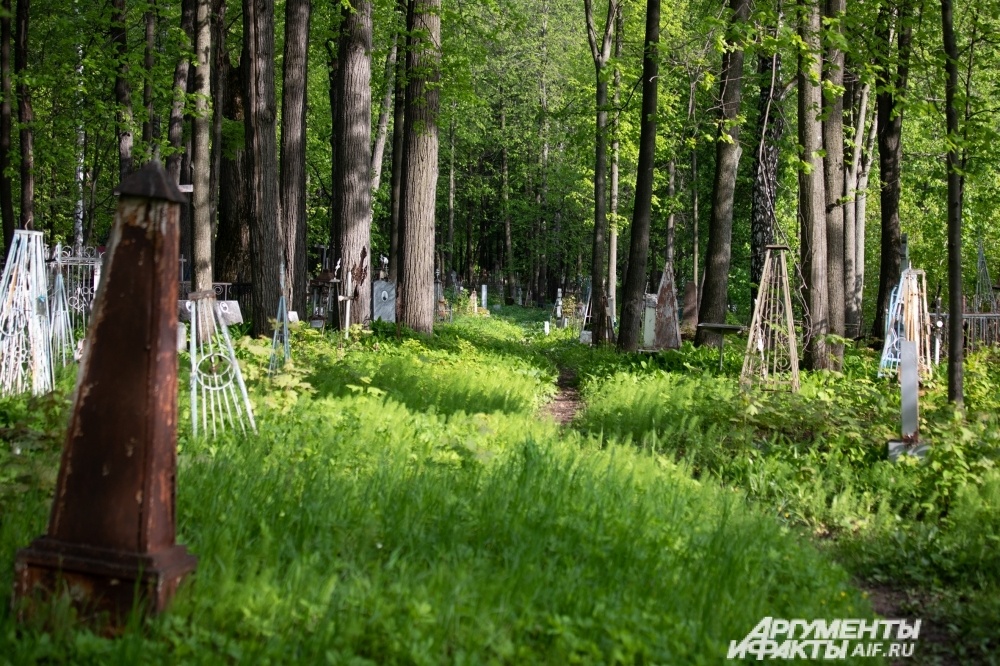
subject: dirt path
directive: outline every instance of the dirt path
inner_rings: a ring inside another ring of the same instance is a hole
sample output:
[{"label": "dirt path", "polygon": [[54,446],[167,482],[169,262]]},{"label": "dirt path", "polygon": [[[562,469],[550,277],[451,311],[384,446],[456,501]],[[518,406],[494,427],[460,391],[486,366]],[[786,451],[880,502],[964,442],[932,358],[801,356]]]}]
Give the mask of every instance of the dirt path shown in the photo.
[{"label": "dirt path", "polygon": [[557,382],[558,392],[553,401],[545,405],[545,412],[561,425],[565,426],[570,424],[582,408],[582,402],[576,386],[577,373],[573,370],[568,368],[561,368]]},{"label": "dirt path", "polygon": [[920,610],[929,607],[929,600],[916,593],[911,593],[885,585],[861,582],[858,587],[868,593],[871,604],[876,613],[887,619],[907,619],[911,625],[917,618],[921,620],[920,637],[916,647],[915,659],[898,660],[891,662],[893,666],[902,666],[907,663],[930,664],[945,666],[964,663],[959,657],[959,650],[949,632]]}]

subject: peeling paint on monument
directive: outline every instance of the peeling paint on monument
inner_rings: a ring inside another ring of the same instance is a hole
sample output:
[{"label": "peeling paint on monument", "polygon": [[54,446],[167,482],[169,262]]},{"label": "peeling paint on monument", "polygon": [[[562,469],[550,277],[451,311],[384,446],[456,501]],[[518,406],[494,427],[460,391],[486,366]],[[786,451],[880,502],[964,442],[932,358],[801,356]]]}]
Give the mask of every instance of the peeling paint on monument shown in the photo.
[{"label": "peeling paint on monument", "polygon": [[197,559],[175,542],[175,495],[177,403],[177,271],[179,202],[184,200],[158,163],[151,163],[122,183],[109,254],[110,258],[95,301],[93,319],[80,370],[70,427],[66,438],[48,533],[17,553],[15,568],[15,603],[21,619],[41,610],[37,605],[67,590],[82,619],[115,631],[138,602],[147,612],[162,612],[185,575],[194,570]]}]

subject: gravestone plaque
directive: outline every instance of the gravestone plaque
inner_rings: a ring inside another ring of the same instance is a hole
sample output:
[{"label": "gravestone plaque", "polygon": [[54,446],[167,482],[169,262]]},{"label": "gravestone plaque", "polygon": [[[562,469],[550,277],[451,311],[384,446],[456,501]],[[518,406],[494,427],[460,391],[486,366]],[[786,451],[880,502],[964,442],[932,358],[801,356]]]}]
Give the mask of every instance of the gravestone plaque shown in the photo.
[{"label": "gravestone plaque", "polygon": [[373,290],[372,321],[379,320],[385,322],[394,323],[396,320],[396,283],[383,280],[376,280],[372,282]]}]

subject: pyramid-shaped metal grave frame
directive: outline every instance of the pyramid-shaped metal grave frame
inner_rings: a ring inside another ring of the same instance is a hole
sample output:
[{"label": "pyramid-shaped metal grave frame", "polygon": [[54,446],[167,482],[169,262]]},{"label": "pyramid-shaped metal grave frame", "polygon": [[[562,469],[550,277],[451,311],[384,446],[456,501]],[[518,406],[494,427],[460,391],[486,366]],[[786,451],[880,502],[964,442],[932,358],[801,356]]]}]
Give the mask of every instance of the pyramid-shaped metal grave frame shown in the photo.
[{"label": "pyramid-shaped metal grave frame", "polygon": [[893,290],[886,322],[885,341],[878,376],[883,377],[898,374],[901,357],[901,340],[908,340],[914,342],[917,348],[918,370],[921,377],[927,377],[931,373],[932,365],[930,336],[931,330],[930,315],[927,304],[926,276],[923,270],[910,268],[903,271],[899,286]]},{"label": "pyramid-shaped metal grave frame", "polygon": [[786,258],[788,246],[771,245],[766,248],[765,262],[754,310],[741,377],[741,384],[746,390],[755,384],[766,390],[779,390],[786,389],[795,392],[799,390],[799,373],[798,346],[791,300]]},{"label": "pyramid-shaped metal grave frame", "polygon": [[31,390],[36,396],[51,391],[54,382],[53,378],[46,271],[43,232],[29,230],[15,230],[7,260],[0,281],[0,395],[15,395]]},{"label": "pyramid-shaped metal grave frame", "polygon": [[254,416],[240,368],[236,358],[220,303],[216,300],[214,290],[190,293],[191,325],[189,348],[191,360],[191,376],[190,381],[192,429],[195,437],[200,431],[213,437],[228,429],[239,430],[245,434],[248,426],[256,433]]}]

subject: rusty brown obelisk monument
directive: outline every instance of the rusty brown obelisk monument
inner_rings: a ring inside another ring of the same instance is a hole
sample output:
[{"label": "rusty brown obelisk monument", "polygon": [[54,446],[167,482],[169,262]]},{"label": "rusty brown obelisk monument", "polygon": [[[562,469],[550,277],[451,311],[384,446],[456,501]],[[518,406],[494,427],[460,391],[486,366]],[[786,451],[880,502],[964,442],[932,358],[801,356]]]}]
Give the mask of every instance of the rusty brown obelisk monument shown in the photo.
[{"label": "rusty brown obelisk monument", "polygon": [[122,182],[107,261],[94,307],[87,345],[80,368],[71,421],[66,439],[47,533],[16,554],[15,601],[23,618],[37,601],[67,593],[84,620],[106,618],[113,627],[123,622],[136,604],[152,614],[164,609],[185,575],[195,570],[196,558],[175,542],[175,491],[177,419],[177,328],[179,213],[183,195],[158,163],[151,163]]}]

